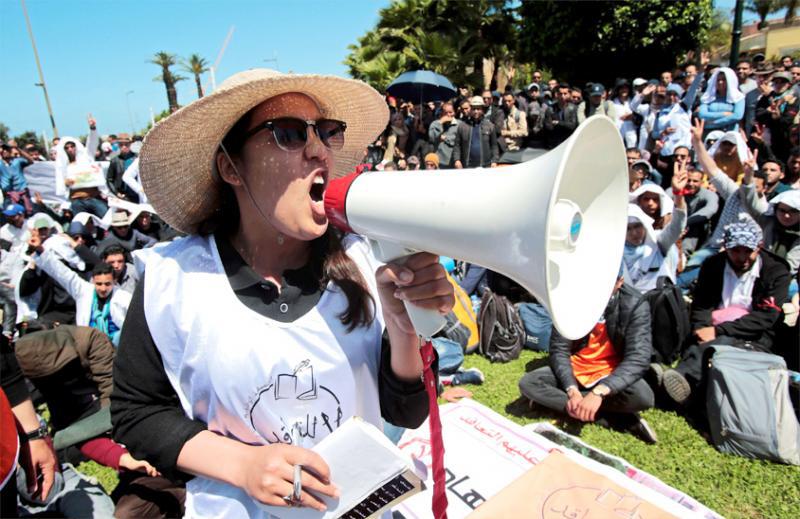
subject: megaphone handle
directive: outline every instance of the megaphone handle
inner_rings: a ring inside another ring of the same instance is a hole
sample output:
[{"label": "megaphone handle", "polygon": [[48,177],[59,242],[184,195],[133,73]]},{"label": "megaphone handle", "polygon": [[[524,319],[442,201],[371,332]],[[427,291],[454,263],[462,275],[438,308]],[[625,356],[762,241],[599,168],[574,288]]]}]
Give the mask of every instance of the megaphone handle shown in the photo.
[{"label": "megaphone handle", "polygon": [[[436,311],[424,309],[404,300],[404,304],[410,319],[418,335],[427,339],[431,338],[446,325],[446,319]],[[409,256],[417,251],[403,247],[394,243],[376,240],[370,240],[375,256],[380,260],[384,262],[390,262],[403,265]]]}]

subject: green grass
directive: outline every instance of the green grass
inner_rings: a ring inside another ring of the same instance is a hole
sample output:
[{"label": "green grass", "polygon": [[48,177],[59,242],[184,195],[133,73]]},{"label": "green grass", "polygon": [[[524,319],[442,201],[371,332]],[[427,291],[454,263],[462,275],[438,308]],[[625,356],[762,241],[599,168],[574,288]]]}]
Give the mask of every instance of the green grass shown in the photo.
[{"label": "green grass", "polygon": [[[717,452],[684,418],[676,413],[654,409],[642,414],[656,430],[660,441],[656,446],[647,445],[630,435],[616,432],[594,425],[586,425],[545,412],[529,410],[527,404],[520,399],[517,383],[525,372],[546,364],[546,354],[523,351],[519,360],[505,364],[492,364],[479,355],[469,355],[465,362],[465,367],[478,367],[486,376],[486,382],[481,386],[467,386],[474,394],[475,399],[502,415],[519,424],[548,420],[581,438],[587,443],[626,460],[639,468],[651,473],[668,484],[683,491],[728,518],[797,518],[800,514],[800,467],[781,465],[763,461],[756,461]],[[117,485],[117,477],[113,470],[89,462],[80,465],[79,470],[98,479],[109,492]]]},{"label": "green grass", "polygon": [[469,355],[465,362],[465,367],[478,367],[486,376],[486,382],[481,386],[468,386],[477,401],[519,424],[547,420],[577,436],[587,443],[622,458],[691,496],[728,518],[797,518],[800,514],[800,467],[757,461],[720,453],[701,436],[684,418],[676,413],[654,409],[644,412],[643,416],[656,430],[659,440],[657,445],[647,445],[631,435],[617,432],[591,424],[587,425],[538,410],[530,410],[520,397],[517,383],[524,373],[546,364],[546,354],[524,351],[519,359],[506,364],[492,364],[480,355]]}]

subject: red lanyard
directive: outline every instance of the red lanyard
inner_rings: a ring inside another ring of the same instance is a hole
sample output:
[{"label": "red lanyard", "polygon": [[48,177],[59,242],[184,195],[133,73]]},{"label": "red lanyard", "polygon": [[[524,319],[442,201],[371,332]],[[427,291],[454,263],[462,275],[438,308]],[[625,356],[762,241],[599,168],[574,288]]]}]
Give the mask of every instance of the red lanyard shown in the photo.
[{"label": "red lanyard", "polygon": [[423,380],[429,403],[429,430],[432,453],[432,464],[434,485],[432,505],[433,514],[435,519],[447,519],[447,500],[445,482],[444,457],[444,448],[442,436],[442,429],[439,412],[436,378],[432,370],[432,365],[435,358],[432,342],[428,339],[422,346],[420,351],[423,363]]}]

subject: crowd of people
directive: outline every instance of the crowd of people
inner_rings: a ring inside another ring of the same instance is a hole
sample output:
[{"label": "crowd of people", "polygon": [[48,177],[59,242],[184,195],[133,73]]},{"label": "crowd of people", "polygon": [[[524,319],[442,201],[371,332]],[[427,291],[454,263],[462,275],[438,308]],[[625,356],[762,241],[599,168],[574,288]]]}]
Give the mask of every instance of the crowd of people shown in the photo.
[{"label": "crowd of people", "polygon": [[[775,64],[742,58],[733,68],[688,62],[653,79],[619,79],[609,88],[599,83],[575,86],[534,73],[534,81],[519,91],[509,86],[502,92],[461,87],[453,99],[422,104],[385,95],[389,125],[363,152],[363,162],[378,170],[456,169],[501,166],[510,154],[528,148],[553,148],[566,141],[581,122],[598,114],[615,122],[626,149],[630,190],[627,231],[619,279],[603,316],[587,337],[572,342],[551,331],[549,365],[526,374],[518,384],[523,398],[581,421],[623,428],[654,444],[656,433],[638,412],[654,406],[659,391],[687,409],[702,391],[704,350],[718,343],[781,354],[797,369],[797,286],[800,261],[800,63],[788,57]],[[3,203],[0,232],[0,301],[2,305],[3,388],[24,437],[20,505],[34,511],[52,505],[54,495],[71,491],[64,474],[54,488],[53,467],[89,459],[120,471],[121,479],[112,503],[101,492],[91,495],[95,510],[116,508],[115,517],[174,515],[182,512],[185,474],[174,466],[158,466],[162,460],[136,458],[113,437],[108,406],[116,374],[112,368],[124,327],[136,322],[137,334],[148,333],[141,302],[132,306],[149,249],[162,247],[197,227],[170,226],[151,205],[139,176],[141,137],[124,134],[101,136],[90,116],[87,142],[68,137],[53,140],[50,150],[39,150],[35,144],[2,143],[0,175]],[[682,288],[692,324],[679,361],[671,366],[654,363],[651,312],[642,298],[665,278]],[[242,153],[232,141],[215,160],[218,174],[233,187],[241,207],[254,197],[236,167]],[[494,274],[468,264],[450,273],[475,304],[485,290],[502,291]],[[55,202],[27,188],[26,166],[48,159],[53,162]],[[439,351],[439,368],[450,383],[482,382],[483,374],[459,370],[460,360],[452,362],[454,341],[444,341]],[[137,398],[129,376],[159,366],[157,355],[138,368],[131,354],[125,355],[126,398]],[[239,299],[252,308],[251,280],[228,273]],[[325,120],[332,128],[313,128],[325,145],[336,150],[337,121]],[[243,264],[241,250],[219,244],[219,256]],[[302,270],[287,283],[307,297]],[[48,405],[49,425],[36,415],[33,403]],[[281,142],[273,122],[267,122],[282,151],[296,141]],[[265,218],[257,202],[243,218]],[[289,323],[269,307],[263,314]],[[307,136],[308,126],[284,135]],[[175,407],[178,398],[173,392],[163,398]],[[4,490],[3,514],[12,509]],[[54,431],[57,454],[46,438]],[[149,382],[168,386],[162,369],[161,378]],[[154,338],[165,334],[149,325]],[[531,302],[529,293],[515,300]],[[228,143],[237,126],[221,142]]]}]

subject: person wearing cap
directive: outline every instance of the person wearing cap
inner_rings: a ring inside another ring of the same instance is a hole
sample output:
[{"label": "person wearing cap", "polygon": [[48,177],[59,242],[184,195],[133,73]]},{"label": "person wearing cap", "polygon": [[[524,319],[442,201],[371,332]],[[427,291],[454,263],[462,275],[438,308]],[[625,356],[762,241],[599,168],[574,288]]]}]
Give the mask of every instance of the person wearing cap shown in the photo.
[{"label": "person wearing cap", "polygon": [[771,141],[770,145],[775,156],[779,158],[787,157],[792,146],[791,133],[796,118],[800,112],[800,97],[792,94],[791,86],[793,79],[789,72],[777,72],[772,75],[772,92],[768,95],[763,96],[759,101],[759,107],[756,111],[756,119],[764,124],[770,131]]},{"label": "person wearing cap", "polygon": [[441,116],[436,120],[432,122],[429,128],[429,138],[434,147],[435,152],[438,157],[438,162],[444,170],[451,167],[453,162],[453,151],[455,144],[457,131],[459,124],[455,117],[455,110],[453,104],[449,102],[444,102],[441,107]]},{"label": "person wearing cap", "polygon": [[98,244],[97,251],[101,255],[106,248],[113,245],[118,245],[129,253],[139,249],[151,247],[157,243],[156,239],[132,228],[134,217],[125,211],[117,209],[112,214],[110,233]]},{"label": "person wearing cap", "polygon": [[739,90],[739,83],[736,73],[728,67],[720,67],[715,70],[708,82],[707,89],[701,97],[701,102],[698,117],[705,121],[707,131],[720,129],[724,131],[737,130],[744,115],[745,107],[745,94]]},{"label": "person wearing cap", "polygon": [[525,145],[527,147],[540,148],[544,147],[543,131],[544,125],[544,118],[547,107],[543,101],[541,95],[541,87],[539,83],[534,81],[527,87],[529,99],[527,113],[528,136]]},{"label": "person wearing cap", "polygon": [[435,170],[439,169],[439,158],[437,154],[433,153],[428,153],[424,158],[424,170]]},{"label": "person wearing cap", "polygon": [[135,291],[116,359],[111,411],[115,439],[167,475],[188,474],[186,516],[265,517],[263,506],[326,508],[316,495],[339,496],[335,486],[350,482],[332,479],[325,461],[310,448],[355,414],[380,429],[383,418],[397,426],[417,428],[429,414],[419,342],[403,302],[446,314],[453,305],[453,290],[436,256],[422,252],[409,257],[404,266],[378,263],[365,239],[351,234],[342,236],[329,223],[323,201],[329,179],[354,171],[367,147],[384,130],[390,114],[381,95],[363,82],[331,76],[284,74],[259,68],[235,74],[210,94],[172,114],[149,131],[140,154],[140,176],[154,208],[167,224],[190,235],[144,253],[145,273]]},{"label": "person wearing cap", "polygon": [[593,83],[588,90],[588,101],[581,102],[578,108],[578,121],[580,125],[587,118],[598,114],[607,116],[616,121],[617,116],[615,106],[610,100],[606,99],[606,91],[604,86],[599,83]]},{"label": "person wearing cap", "polygon": [[[656,170],[652,166],[649,162],[640,158],[639,159],[629,160],[629,191],[632,192],[638,189],[644,184],[654,184],[660,186],[662,179],[661,174]],[[637,152],[640,150],[634,148]]]},{"label": "person wearing cap", "polygon": [[139,200],[138,194],[123,181],[123,176],[127,169],[132,165],[136,158],[136,154],[131,149],[131,139],[129,135],[123,133],[118,136],[119,152],[116,156],[110,160],[108,168],[106,172],[106,183],[111,192],[119,197],[137,204]]},{"label": "person wearing cap", "polygon": [[787,295],[790,278],[788,266],[784,260],[763,249],[762,229],[751,219],[744,219],[726,225],[723,236],[724,250],[703,263],[693,295],[690,317],[693,341],[685,350],[677,367],[663,372],[661,378],[664,389],[671,399],[680,404],[686,404],[704,385],[704,362],[708,348],[714,345],[730,345],[752,350],[771,352],[774,347],[775,328],[783,315],[781,307],[788,300]]},{"label": "person wearing cap", "polygon": [[502,106],[501,111],[503,114],[500,130],[500,139],[505,145],[505,151],[516,151],[521,149],[523,142],[528,136],[527,116],[523,110],[516,107],[516,99],[513,93],[507,92],[502,96]]},{"label": "person wearing cap", "polygon": [[420,169],[420,161],[419,157],[415,155],[410,155],[407,160],[408,166],[408,170],[411,171],[415,171]]},{"label": "person wearing cap", "polygon": [[13,247],[27,241],[28,230],[25,225],[25,212],[24,207],[18,204],[9,204],[4,207],[3,214],[7,222],[0,229],[0,240],[7,242]]},{"label": "person wearing cap", "polygon": [[745,198],[749,196],[756,197],[764,197],[766,175],[761,171],[755,171],[756,158],[745,148],[746,158],[743,165],[743,178],[741,187],[725,174],[717,165],[711,155],[702,144],[703,126],[703,121],[698,119],[692,130],[692,140],[699,164],[708,176],[711,185],[724,203],[718,222],[709,239],[689,257],[683,272],[678,277],[678,284],[687,291],[699,274],[699,267],[710,257],[721,251],[723,234],[725,227],[742,219],[748,219],[755,222],[751,214],[747,211]]},{"label": "person wearing cap", "polygon": [[646,443],[655,444],[658,440],[655,432],[639,413],[654,406],[655,397],[652,390],[643,378],[653,352],[650,310],[649,305],[636,290],[628,285],[626,276],[620,275],[602,315],[589,334],[578,340],[568,340],[553,329],[549,352],[549,364],[525,374],[518,383],[521,395],[531,403],[569,416],[574,419],[630,432]]},{"label": "person wearing cap", "polygon": [[455,169],[485,167],[495,167],[499,158],[499,150],[497,140],[497,134],[495,126],[488,120],[484,116],[486,106],[481,96],[475,96],[470,99],[470,116],[459,123],[457,130],[453,153],[454,165]]},{"label": "person wearing cap", "polygon": [[547,147],[551,149],[556,147],[568,138],[578,126],[578,107],[571,102],[570,86],[565,83],[560,83],[555,90],[556,102],[547,108],[544,118],[544,124]]}]

